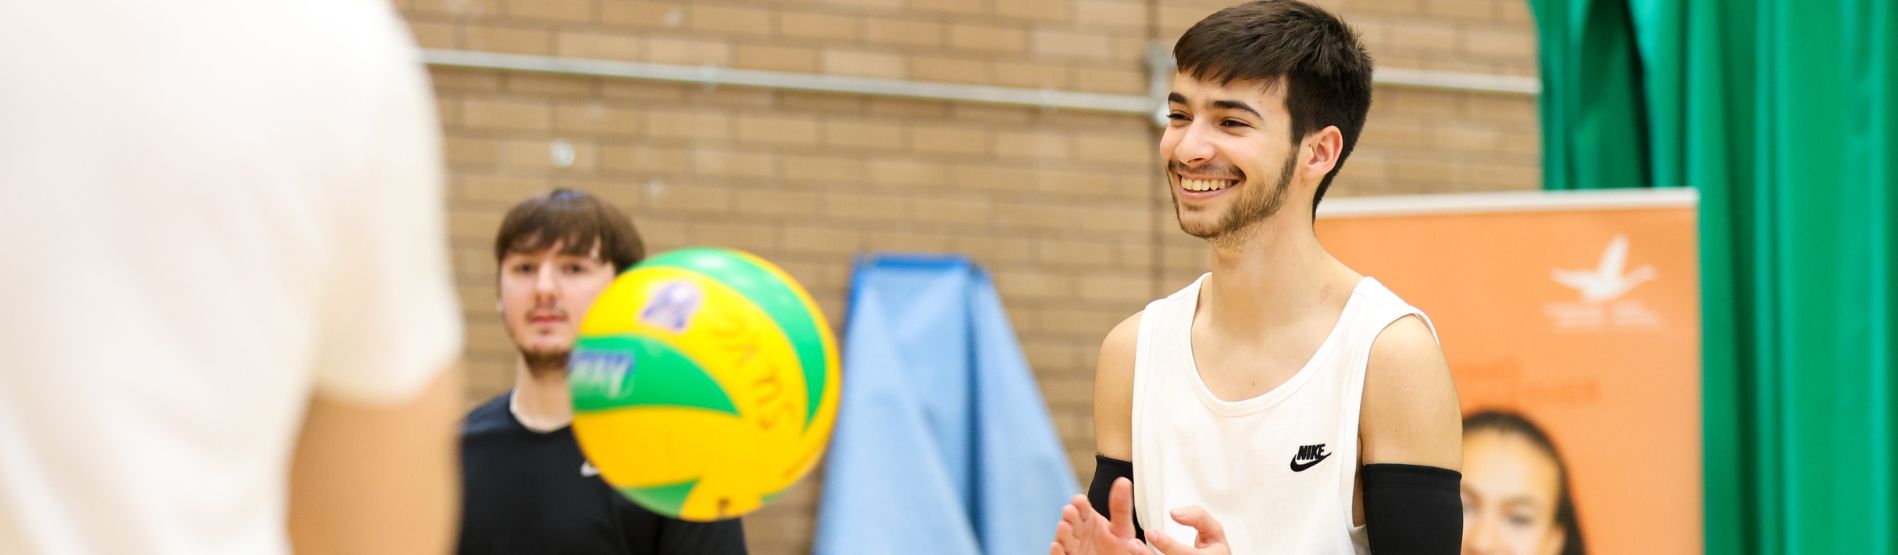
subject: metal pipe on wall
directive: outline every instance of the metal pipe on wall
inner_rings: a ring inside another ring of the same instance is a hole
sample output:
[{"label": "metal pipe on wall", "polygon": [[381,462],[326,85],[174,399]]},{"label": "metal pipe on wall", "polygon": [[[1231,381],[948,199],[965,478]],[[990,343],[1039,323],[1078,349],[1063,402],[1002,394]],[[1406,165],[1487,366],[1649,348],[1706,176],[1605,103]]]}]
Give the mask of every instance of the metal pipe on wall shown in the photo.
[{"label": "metal pipe on wall", "polygon": [[[430,66],[516,71],[579,76],[691,83],[709,86],[735,86],[1022,106],[1046,109],[1130,114],[1154,117],[1164,103],[1159,91],[1144,95],[1118,95],[1043,89],[1017,88],[846,76],[766,71],[704,66],[693,66],[440,49],[423,49],[422,61]],[[1398,68],[1378,68],[1373,81],[1380,85],[1508,95],[1539,95],[1540,83],[1537,78]],[[1170,56],[1149,55],[1148,65],[1171,64]]]},{"label": "metal pipe on wall", "polygon": [[1103,94],[1042,89],[1014,88],[833,75],[765,71],[705,66],[694,66],[450,50],[423,50],[423,61],[430,66],[505,70],[596,77],[650,80],[699,84],[709,86],[738,86],[778,89],[1039,107],[1051,109],[1148,115],[1153,102],[1146,96]]}]

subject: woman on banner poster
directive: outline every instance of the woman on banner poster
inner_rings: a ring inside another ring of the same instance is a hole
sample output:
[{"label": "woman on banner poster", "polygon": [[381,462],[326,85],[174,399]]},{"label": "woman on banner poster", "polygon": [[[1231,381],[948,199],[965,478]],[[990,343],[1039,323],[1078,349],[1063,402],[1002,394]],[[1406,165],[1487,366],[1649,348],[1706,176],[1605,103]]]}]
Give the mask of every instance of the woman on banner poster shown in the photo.
[{"label": "woman on banner poster", "polygon": [[1488,409],[1466,416],[1463,426],[1463,480],[1461,486],[1464,511],[1463,553],[1467,555],[1509,554],[1514,555],[1583,555],[1585,550],[1569,482],[1568,469],[1550,437],[1536,425],[1517,413]]}]

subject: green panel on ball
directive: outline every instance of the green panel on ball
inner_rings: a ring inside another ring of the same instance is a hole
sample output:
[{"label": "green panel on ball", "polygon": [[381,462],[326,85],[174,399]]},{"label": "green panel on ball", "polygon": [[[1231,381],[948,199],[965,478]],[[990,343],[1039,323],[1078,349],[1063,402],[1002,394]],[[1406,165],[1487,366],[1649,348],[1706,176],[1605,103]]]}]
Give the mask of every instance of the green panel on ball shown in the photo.
[{"label": "green panel on ball", "polygon": [[719,248],[688,248],[665,253],[644,261],[639,267],[674,267],[706,275],[725,284],[752,301],[775,322],[796,351],[805,381],[807,396],[805,428],[814,421],[826,383],[828,367],[824,343],[817,324],[798,293],[791,289],[792,285],[753,261],[730,250]]},{"label": "green panel on ball", "polygon": [[684,503],[698,483],[698,479],[679,483],[645,487],[626,487],[618,489],[622,494],[649,509],[667,516],[676,517],[681,513]]},{"label": "green panel on ball", "polygon": [[674,347],[650,338],[628,335],[586,337],[579,340],[570,358],[569,381],[575,411],[580,413],[647,406],[669,406],[697,408],[736,415],[738,411],[724,388],[696,363]]}]

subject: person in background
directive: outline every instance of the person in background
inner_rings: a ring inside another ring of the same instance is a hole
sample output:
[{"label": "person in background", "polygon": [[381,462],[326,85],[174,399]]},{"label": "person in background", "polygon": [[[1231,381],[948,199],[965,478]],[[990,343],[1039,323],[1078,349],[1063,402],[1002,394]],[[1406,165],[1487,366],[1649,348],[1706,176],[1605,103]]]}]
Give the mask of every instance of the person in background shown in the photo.
[{"label": "person in background", "polygon": [[1568,469],[1550,437],[1541,428],[1518,413],[1492,410],[1474,413],[1464,419],[1464,474],[1462,493],[1464,512],[1463,553],[1467,555],[1584,555],[1585,548],[1571,491]]},{"label": "person in background", "polygon": [[566,368],[587,310],[618,274],[644,259],[645,247],[631,220],[616,209],[584,191],[560,189],[526,199],[507,212],[492,247],[498,267],[499,311],[518,353],[513,387],[467,413],[462,434],[465,499],[459,549],[462,555],[538,553],[585,554],[742,554],[747,552],[740,520],[694,523],[661,516],[636,505],[609,486],[583,456],[571,427],[573,412]]}]

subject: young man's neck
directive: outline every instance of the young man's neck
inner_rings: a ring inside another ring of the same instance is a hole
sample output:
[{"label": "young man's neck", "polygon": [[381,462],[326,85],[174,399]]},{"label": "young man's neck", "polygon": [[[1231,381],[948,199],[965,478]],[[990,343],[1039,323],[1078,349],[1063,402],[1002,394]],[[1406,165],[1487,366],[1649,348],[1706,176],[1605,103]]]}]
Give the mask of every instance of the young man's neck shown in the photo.
[{"label": "young man's neck", "polygon": [[532,430],[544,432],[560,429],[571,424],[573,417],[570,392],[564,368],[552,368],[534,369],[523,361],[517,363],[515,386],[510,408],[516,419],[524,426]]},{"label": "young man's neck", "polygon": [[1299,208],[1287,205],[1278,213],[1246,228],[1235,231],[1235,237],[1211,241],[1211,275],[1203,287],[1198,309],[1221,328],[1240,334],[1264,333],[1276,323],[1285,323],[1316,310],[1334,309],[1342,305],[1358,275],[1326,252],[1317,240],[1310,221],[1290,212]]}]

